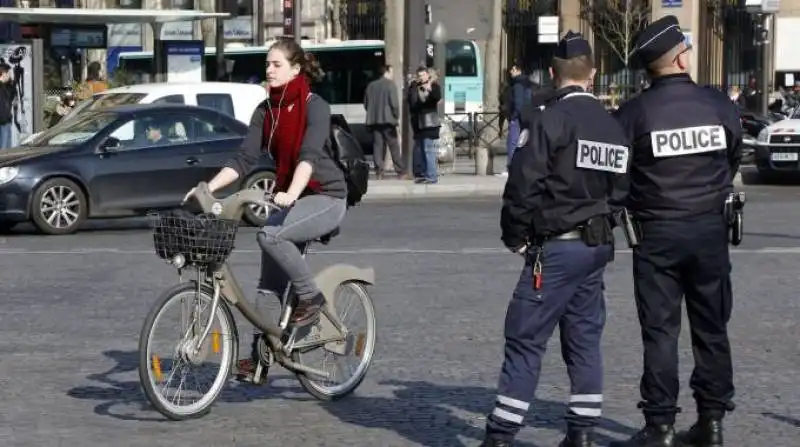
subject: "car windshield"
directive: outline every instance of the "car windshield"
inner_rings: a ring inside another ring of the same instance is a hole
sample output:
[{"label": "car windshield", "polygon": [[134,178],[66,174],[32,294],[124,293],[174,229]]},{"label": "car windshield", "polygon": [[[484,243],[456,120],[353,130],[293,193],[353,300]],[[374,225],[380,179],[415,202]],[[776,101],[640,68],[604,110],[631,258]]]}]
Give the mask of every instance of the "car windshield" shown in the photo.
[{"label": "car windshield", "polygon": [[143,93],[107,93],[103,94],[94,95],[90,98],[80,103],[68,114],[64,117],[63,121],[68,120],[84,112],[88,111],[117,106],[125,105],[138,104],[147,95]]},{"label": "car windshield", "polygon": [[797,108],[796,107],[791,117],[789,118],[794,119],[800,119],[800,107]]},{"label": "car windshield", "polygon": [[31,142],[27,146],[39,147],[50,146],[75,146],[87,141],[94,137],[117,119],[117,113],[101,112],[83,114],[69,122],[62,122],[40,134]]}]

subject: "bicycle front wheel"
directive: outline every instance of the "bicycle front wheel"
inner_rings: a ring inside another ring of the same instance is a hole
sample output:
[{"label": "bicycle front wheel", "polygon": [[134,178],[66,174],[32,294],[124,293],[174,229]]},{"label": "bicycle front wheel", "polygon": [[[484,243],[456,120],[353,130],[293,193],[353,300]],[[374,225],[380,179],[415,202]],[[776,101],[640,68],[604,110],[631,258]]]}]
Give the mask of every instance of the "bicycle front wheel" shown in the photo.
[{"label": "bicycle front wheel", "polygon": [[[184,420],[201,416],[208,413],[223,389],[236,355],[237,338],[234,319],[222,298],[216,311],[211,315],[213,292],[207,287],[203,287],[198,294],[196,283],[190,282],[178,286],[167,292],[158,300],[146,319],[139,339],[139,377],[146,396],[156,410],[171,420]],[[214,318],[211,327],[204,340],[199,340],[210,318]],[[168,316],[173,310],[178,310],[179,321],[170,320]],[[161,344],[157,344],[159,334],[166,335]]]},{"label": "bicycle front wheel", "polygon": [[337,287],[333,301],[335,307],[334,311],[348,331],[347,339],[343,343],[344,352],[322,346],[306,351],[297,350],[292,352],[292,360],[297,363],[323,371],[329,375],[328,379],[301,373],[296,375],[302,387],[315,398],[327,401],[337,400],[353,392],[361,383],[365,377],[373,357],[376,338],[376,323],[373,303],[364,284],[353,281],[345,281]]}]

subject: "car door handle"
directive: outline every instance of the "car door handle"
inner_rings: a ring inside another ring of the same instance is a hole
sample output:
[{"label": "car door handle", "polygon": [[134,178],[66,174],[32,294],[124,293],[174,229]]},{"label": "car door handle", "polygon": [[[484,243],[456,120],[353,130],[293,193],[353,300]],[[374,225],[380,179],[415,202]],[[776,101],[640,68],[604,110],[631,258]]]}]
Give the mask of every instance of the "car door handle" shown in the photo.
[{"label": "car door handle", "polygon": [[199,163],[201,160],[199,158],[193,157],[188,157],[186,160],[186,164],[193,165]]}]

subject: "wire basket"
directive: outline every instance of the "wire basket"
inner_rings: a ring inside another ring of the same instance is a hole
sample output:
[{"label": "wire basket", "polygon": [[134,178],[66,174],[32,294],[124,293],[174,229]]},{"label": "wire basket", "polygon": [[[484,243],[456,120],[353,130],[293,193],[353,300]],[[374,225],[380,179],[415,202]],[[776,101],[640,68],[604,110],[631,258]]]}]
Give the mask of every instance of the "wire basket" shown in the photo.
[{"label": "wire basket", "polygon": [[150,214],[153,231],[153,236],[155,251],[160,258],[167,260],[172,260],[178,255],[182,255],[185,259],[185,265],[201,269],[212,270],[223,264],[233,251],[235,239],[239,226],[239,220],[222,219],[210,214],[183,216],[164,214]]}]

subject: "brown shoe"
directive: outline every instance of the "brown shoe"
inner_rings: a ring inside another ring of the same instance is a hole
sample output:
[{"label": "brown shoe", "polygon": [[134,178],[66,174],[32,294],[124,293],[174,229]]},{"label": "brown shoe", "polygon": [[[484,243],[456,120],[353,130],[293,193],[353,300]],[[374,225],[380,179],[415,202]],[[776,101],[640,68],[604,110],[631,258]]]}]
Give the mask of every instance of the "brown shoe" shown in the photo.
[{"label": "brown shoe", "polygon": [[321,309],[325,304],[325,300],[322,293],[319,293],[311,299],[302,300],[298,300],[295,308],[289,322],[293,327],[305,327],[314,324],[319,321]]},{"label": "brown shoe", "polygon": [[384,178],[384,173],[380,172],[376,173],[376,179],[379,180],[383,180]]}]

